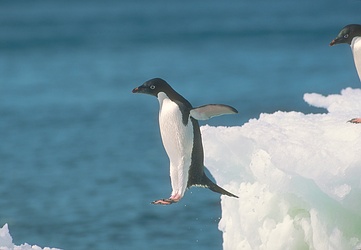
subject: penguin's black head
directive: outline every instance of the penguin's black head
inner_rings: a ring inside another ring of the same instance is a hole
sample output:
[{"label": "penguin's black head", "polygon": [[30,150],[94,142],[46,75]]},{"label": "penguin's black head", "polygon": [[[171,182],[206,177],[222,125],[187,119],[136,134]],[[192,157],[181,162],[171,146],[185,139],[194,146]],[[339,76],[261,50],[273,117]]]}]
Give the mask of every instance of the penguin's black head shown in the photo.
[{"label": "penguin's black head", "polygon": [[335,39],[331,41],[330,46],[332,46],[336,44],[346,43],[350,45],[354,37],[361,36],[361,25],[357,24],[349,24],[343,28]]},{"label": "penguin's black head", "polygon": [[133,89],[132,93],[142,93],[152,95],[157,97],[158,93],[162,92],[167,93],[171,91],[174,91],[166,81],[160,78],[155,78],[145,82],[145,83],[138,87]]}]

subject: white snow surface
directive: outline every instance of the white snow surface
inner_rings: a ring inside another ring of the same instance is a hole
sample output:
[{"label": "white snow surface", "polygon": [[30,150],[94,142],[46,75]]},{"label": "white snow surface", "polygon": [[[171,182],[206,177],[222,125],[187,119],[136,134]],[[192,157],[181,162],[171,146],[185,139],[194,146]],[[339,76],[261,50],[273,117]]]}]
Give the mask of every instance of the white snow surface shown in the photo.
[{"label": "white snow surface", "polygon": [[50,248],[48,247],[42,248],[36,245],[34,245],[32,246],[26,243],[22,244],[19,246],[17,246],[13,244],[13,240],[10,234],[9,233],[8,225],[6,224],[1,228],[0,229],[0,250],[59,250],[61,249],[54,248]]},{"label": "white snow surface", "polygon": [[327,109],[326,114],[305,114],[298,112],[278,112],[271,114],[261,114],[259,119],[253,119],[239,127],[220,127],[202,126],[205,155],[205,164],[219,185],[239,196],[239,199],[221,196],[222,216],[218,227],[223,233],[223,249],[228,250],[242,249],[257,250],[311,249],[320,250],[361,249],[361,124],[354,124],[346,122],[352,118],[361,117],[361,90],[348,88],[339,94],[324,96],[317,94],[304,94],[304,100],[311,105]]}]

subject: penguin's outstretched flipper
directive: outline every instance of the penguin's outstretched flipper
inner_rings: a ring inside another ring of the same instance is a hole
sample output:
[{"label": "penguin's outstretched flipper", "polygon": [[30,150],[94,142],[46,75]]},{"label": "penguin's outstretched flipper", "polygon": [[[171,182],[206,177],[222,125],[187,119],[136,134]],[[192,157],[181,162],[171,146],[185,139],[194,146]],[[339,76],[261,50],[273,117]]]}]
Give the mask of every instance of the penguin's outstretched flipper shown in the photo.
[{"label": "penguin's outstretched flipper", "polygon": [[203,177],[202,181],[202,185],[203,185],[208,188],[214,192],[218,193],[232,197],[239,198],[239,197],[231,193],[220,187],[214,183],[204,174]]},{"label": "penguin's outstretched flipper", "polygon": [[205,105],[198,107],[194,108],[190,110],[190,114],[194,119],[199,120],[206,120],[216,116],[218,116],[226,114],[235,114],[239,112],[234,108],[230,106],[221,104],[207,104],[209,105]]}]

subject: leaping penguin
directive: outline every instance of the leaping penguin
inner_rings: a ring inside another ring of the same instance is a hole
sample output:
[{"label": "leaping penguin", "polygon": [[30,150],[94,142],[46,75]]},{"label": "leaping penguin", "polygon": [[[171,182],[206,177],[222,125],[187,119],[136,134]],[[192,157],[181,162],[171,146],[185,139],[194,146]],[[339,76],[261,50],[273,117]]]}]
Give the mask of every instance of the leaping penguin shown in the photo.
[{"label": "leaping penguin", "polygon": [[204,156],[200,128],[197,120],[205,120],[215,116],[239,113],[236,109],[228,105],[214,104],[205,105],[195,108],[183,97],[174,90],[165,80],[159,78],[155,78],[145,82],[143,85],[133,89],[132,93],[140,93],[152,95],[157,97],[160,105],[159,116],[159,123],[161,136],[163,144],[170,161],[170,175],[172,190],[171,196],[166,199],[160,199],[152,202],[152,204],[170,205],[179,201],[184,195],[186,189],[195,186],[200,186],[208,188],[213,191],[222,194],[238,198],[237,196],[225,190],[214,183],[204,174]]},{"label": "leaping penguin", "polygon": [[[349,44],[351,48],[354,60],[355,65],[358,75],[361,81],[361,25],[357,24],[350,24],[348,25],[347,25],[340,31],[338,35],[335,39],[331,41],[330,46],[343,43]],[[361,123],[361,118],[354,118],[350,120],[349,121],[349,122],[356,123]]]}]

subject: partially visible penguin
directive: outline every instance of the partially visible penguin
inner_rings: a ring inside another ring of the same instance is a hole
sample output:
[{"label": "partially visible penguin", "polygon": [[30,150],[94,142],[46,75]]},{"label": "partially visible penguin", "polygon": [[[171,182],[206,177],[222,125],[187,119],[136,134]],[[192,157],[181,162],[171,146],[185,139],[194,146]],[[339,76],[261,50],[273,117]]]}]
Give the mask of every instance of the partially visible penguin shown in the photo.
[{"label": "partially visible penguin", "polygon": [[214,183],[204,174],[204,156],[200,128],[197,120],[205,120],[218,115],[239,113],[235,108],[226,105],[216,104],[205,105],[195,108],[183,97],[179,94],[165,81],[159,78],[155,78],[145,82],[143,85],[133,89],[132,93],[142,93],[152,95],[157,97],[160,105],[159,116],[159,123],[161,136],[163,144],[170,161],[170,175],[172,190],[171,197],[164,199],[160,199],[152,202],[152,204],[158,204],[167,205],[178,202],[184,195],[186,189],[192,186],[200,186],[208,188],[213,191],[222,194],[238,198],[237,196],[225,190]]},{"label": "partially visible penguin", "polygon": [[[351,48],[354,60],[355,65],[358,75],[361,81],[361,25],[357,24],[350,24],[348,25],[347,25],[340,31],[338,35],[335,39],[331,41],[330,46],[343,43],[349,44]],[[349,121],[349,122],[356,123],[361,123],[361,118],[354,118]]]}]

